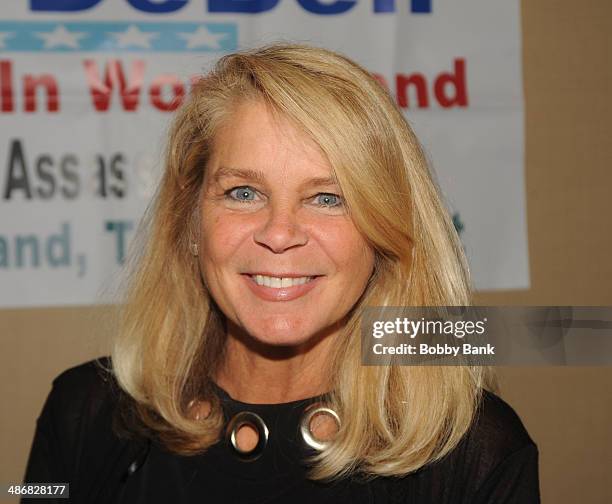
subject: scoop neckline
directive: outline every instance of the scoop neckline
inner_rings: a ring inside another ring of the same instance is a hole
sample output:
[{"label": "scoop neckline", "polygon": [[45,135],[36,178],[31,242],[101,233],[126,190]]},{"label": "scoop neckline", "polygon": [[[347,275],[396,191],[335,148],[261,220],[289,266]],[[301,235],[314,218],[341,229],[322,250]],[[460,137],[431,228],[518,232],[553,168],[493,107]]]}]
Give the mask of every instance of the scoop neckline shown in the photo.
[{"label": "scoop neckline", "polygon": [[331,393],[327,392],[317,395],[286,402],[274,403],[248,403],[234,398],[223,388],[214,381],[210,380],[212,385],[220,399],[246,408],[262,408],[269,409],[286,407],[290,407],[307,403],[322,401],[328,398]]}]

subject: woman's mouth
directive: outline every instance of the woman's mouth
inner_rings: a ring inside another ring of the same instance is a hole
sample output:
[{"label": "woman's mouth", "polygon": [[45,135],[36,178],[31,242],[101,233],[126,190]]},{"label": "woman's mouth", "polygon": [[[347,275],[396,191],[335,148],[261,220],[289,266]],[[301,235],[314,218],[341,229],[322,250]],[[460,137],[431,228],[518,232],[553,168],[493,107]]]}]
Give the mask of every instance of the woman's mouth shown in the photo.
[{"label": "woman's mouth", "polygon": [[261,299],[269,301],[289,301],[303,296],[309,292],[317,285],[323,276],[321,275],[306,275],[290,274],[290,276],[278,276],[265,274],[253,273],[242,275],[245,279],[248,286],[255,295]]},{"label": "woman's mouth", "polygon": [[283,288],[290,287],[298,285],[302,285],[312,280],[315,276],[287,277],[279,277],[256,274],[257,275],[250,275],[257,285],[269,287],[274,288]]}]

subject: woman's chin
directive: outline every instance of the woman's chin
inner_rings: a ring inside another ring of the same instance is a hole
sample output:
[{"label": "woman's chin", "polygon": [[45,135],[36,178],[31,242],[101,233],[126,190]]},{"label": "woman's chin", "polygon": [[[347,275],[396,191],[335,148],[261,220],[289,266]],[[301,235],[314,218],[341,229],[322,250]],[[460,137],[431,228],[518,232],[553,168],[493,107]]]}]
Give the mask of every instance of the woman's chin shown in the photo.
[{"label": "woman's chin", "polygon": [[316,313],[284,314],[265,314],[248,311],[244,313],[239,312],[233,322],[228,325],[229,336],[234,335],[245,342],[255,343],[259,346],[281,347],[310,347],[337,330],[336,324],[329,324],[325,318],[317,317]]},{"label": "woman's chin", "polygon": [[243,326],[248,338],[252,339],[263,345],[278,346],[301,346],[312,340],[319,332],[316,327],[310,327],[310,324],[306,325],[303,320],[295,321],[291,321],[284,318],[280,320],[271,320],[263,324],[261,320],[254,324],[246,324]]},{"label": "woman's chin", "polygon": [[250,336],[262,344],[273,346],[299,346],[309,341],[312,337],[312,335],[302,333],[302,331],[298,332],[294,330],[285,330],[263,329],[249,332]]}]

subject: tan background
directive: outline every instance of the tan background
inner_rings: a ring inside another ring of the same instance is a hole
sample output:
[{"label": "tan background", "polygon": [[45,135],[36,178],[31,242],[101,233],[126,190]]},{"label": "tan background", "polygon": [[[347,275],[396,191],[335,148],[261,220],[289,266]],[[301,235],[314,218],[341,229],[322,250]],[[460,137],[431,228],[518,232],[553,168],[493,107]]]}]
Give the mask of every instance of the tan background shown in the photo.
[{"label": "tan background", "polygon": [[[532,288],[527,291],[479,293],[476,301],[483,304],[580,305],[612,305],[612,194],[612,43],[612,2],[608,0],[523,0],[522,5],[524,72],[526,108],[526,173],[530,263]],[[604,504],[612,503],[612,368],[501,368],[502,395],[518,412],[540,449],[540,473],[543,502],[559,504],[578,502]],[[3,400],[0,430],[0,482],[21,482],[36,418],[49,389],[51,379],[65,368],[106,353],[104,330],[108,308],[62,308],[58,309],[0,311],[0,384]]]}]

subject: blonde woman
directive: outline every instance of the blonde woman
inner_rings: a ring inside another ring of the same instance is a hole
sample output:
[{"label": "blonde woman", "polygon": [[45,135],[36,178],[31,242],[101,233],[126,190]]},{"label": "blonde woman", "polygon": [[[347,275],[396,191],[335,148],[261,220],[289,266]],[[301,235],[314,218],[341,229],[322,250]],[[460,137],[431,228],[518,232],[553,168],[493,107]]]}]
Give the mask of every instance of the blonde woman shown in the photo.
[{"label": "blonde woman", "polygon": [[168,141],[165,170],[150,216],[147,239],[136,262],[111,357],[75,367],[58,376],[39,420],[25,481],[69,482],[72,501],[92,503],[219,502],[539,503],[537,449],[513,409],[494,394],[494,380],[488,367],[361,366],[359,322],[365,306],[424,306],[470,304],[469,276],[460,243],[428,170],[419,142],[384,88],[361,67],[335,52],[302,45],[277,44],[225,56],[195,84],[188,99],[176,116]]}]

